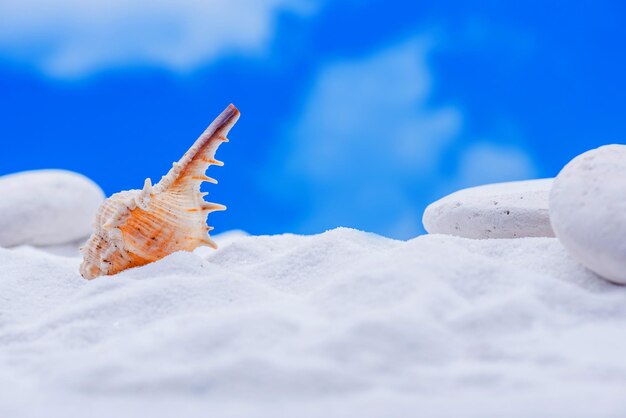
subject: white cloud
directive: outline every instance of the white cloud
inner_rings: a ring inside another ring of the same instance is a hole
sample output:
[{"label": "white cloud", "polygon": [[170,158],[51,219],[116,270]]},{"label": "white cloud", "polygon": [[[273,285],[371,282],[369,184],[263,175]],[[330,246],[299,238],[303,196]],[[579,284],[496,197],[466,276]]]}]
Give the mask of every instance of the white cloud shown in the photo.
[{"label": "white cloud", "polygon": [[[278,148],[272,170],[280,168],[283,180],[279,183],[273,180],[271,192],[282,199],[304,199],[309,205],[307,216],[292,228],[302,232],[314,232],[340,225],[358,227],[397,237],[407,238],[421,232],[421,211],[437,193],[450,187],[452,177],[454,184],[466,186],[533,175],[535,171],[531,159],[520,149],[510,145],[499,145],[489,142],[474,143],[463,136],[461,110],[452,106],[433,106],[430,102],[432,79],[427,60],[434,43],[427,38],[416,38],[368,57],[332,63],[320,73],[298,118],[285,132],[285,140]],[[443,169],[448,153],[462,147],[466,149],[455,168]]]},{"label": "white cloud", "polygon": [[311,13],[311,3],[300,0],[68,0],[59,1],[38,0],[0,1],[0,56],[33,65],[49,74],[62,77],[81,75],[112,67],[139,64],[158,65],[180,71],[191,69],[208,60],[229,52],[261,52],[271,39],[276,13],[280,10],[288,10],[298,13]]},{"label": "white cloud", "polygon": [[[428,40],[415,40],[363,60],[334,63],[322,71],[306,107],[290,135],[295,143],[290,162],[294,169],[319,180],[332,179],[348,156],[351,162],[350,169],[341,170],[342,174],[357,180],[360,175],[382,166],[387,167],[379,175],[395,176],[399,174],[431,171],[434,158],[458,132],[461,123],[459,112],[453,108],[429,109],[425,103],[431,89],[430,77],[425,60],[429,45]],[[314,141],[308,139],[315,136]]]},{"label": "white cloud", "polygon": [[527,153],[516,147],[508,145],[500,145],[483,142],[479,142],[469,147],[464,153],[459,164],[456,184],[457,188],[462,187],[467,187],[479,184],[502,181],[511,181],[532,178],[538,175],[537,170],[531,158]]}]

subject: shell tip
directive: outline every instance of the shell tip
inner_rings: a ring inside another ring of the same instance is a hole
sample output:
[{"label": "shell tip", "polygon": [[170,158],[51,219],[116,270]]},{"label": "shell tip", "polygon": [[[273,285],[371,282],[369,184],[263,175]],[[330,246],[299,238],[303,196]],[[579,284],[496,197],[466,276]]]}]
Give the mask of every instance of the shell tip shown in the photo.
[{"label": "shell tip", "polygon": [[153,194],[153,188],[152,183],[150,178],[146,178],[144,182],[143,191],[144,193],[149,195],[152,194]]},{"label": "shell tip", "polygon": [[218,247],[216,243],[207,235],[205,239],[202,241],[205,245],[210,247],[215,250],[219,248]]}]

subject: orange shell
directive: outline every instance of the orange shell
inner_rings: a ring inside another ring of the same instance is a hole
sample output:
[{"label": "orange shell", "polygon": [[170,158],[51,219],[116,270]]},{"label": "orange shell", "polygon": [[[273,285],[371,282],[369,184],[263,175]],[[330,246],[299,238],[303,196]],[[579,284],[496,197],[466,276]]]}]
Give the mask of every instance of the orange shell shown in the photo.
[{"label": "orange shell", "polygon": [[82,249],[83,259],[80,269],[82,277],[89,279],[104,275],[112,275],[132,267],[141,266],[160,259],[176,251],[191,251],[200,246],[217,247],[209,236],[210,227],[205,223],[208,213],[219,210],[226,210],[224,206],[204,201],[200,186],[203,181],[217,182],[204,174],[209,165],[224,165],[213,158],[220,143],[228,141],[226,136],[239,117],[239,111],[231,103],[204,132],[185,154],[155,186],[146,178],[143,190],[130,190],[114,194],[103,203],[96,216],[95,231]]}]

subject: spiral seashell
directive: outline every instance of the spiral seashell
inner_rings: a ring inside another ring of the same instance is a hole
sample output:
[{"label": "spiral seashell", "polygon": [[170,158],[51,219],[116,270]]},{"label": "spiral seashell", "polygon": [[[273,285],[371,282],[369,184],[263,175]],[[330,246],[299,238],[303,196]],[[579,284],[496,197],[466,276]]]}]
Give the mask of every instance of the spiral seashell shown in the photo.
[{"label": "spiral seashell", "polygon": [[177,251],[191,251],[200,246],[217,247],[208,235],[213,228],[206,225],[207,215],[212,212],[227,209],[222,205],[206,202],[203,198],[206,194],[199,191],[202,182],[218,183],[213,179],[206,176],[205,172],[210,165],[224,165],[213,157],[221,142],[228,142],[226,136],[241,114],[231,103],[211,124],[184,155],[156,185],[152,186],[150,179],[146,179],[142,190],[130,190],[114,194],[104,202],[96,214],[95,230],[82,250],[83,258],[79,271],[84,278],[91,279],[104,275],[113,275],[126,269],[151,263]]}]

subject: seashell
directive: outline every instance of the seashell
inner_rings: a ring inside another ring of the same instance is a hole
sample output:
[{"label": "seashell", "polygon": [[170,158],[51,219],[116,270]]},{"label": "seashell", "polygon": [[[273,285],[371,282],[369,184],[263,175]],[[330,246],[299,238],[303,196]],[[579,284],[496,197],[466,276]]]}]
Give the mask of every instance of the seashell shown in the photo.
[{"label": "seashell", "polygon": [[226,136],[241,114],[232,103],[218,116],[183,156],[156,185],[152,186],[150,179],[146,179],[142,190],[130,190],[114,194],[102,204],[96,215],[95,230],[82,250],[83,258],[79,273],[88,280],[103,275],[113,275],[126,269],[151,263],[177,251],[191,251],[200,246],[218,247],[210,238],[209,233],[213,228],[206,225],[207,215],[213,211],[226,210],[225,206],[207,202],[203,198],[206,194],[199,191],[202,182],[218,183],[213,179],[206,176],[205,172],[210,165],[224,165],[213,158],[220,143],[229,141]]}]

